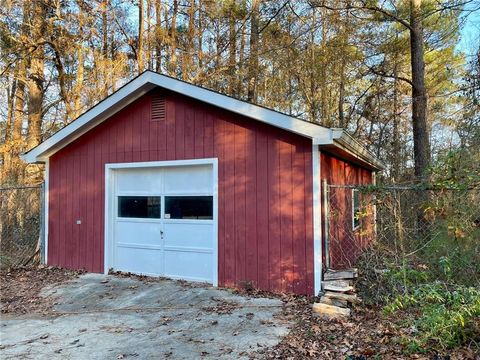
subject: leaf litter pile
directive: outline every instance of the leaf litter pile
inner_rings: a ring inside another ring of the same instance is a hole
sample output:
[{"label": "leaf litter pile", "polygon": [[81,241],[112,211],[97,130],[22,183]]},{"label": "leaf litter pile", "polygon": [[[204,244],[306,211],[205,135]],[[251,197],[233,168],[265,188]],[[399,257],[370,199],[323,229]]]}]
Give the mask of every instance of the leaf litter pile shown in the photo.
[{"label": "leaf litter pile", "polygon": [[68,270],[52,267],[46,267],[40,266],[36,268],[32,267],[27,267],[5,270],[0,271],[0,312],[3,314],[13,314],[20,315],[30,313],[48,313],[54,304],[54,299],[40,296],[40,293],[43,288],[49,285],[59,284],[77,277],[81,272]]},{"label": "leaf litter pile", "polygon": [[[398,360],[416,359],[425,360],[480,360],[480,354],[470,347],[464,347],[451,350],[446,350],[442,353],[427,349],[422,354],[407,354],[401,342],[401,337],[410,333],[413,329],[403,328],[396,322],[402,319],[384,317],[380,306],[357,305],[352,310],[352,315],[348,317],[329,318],[316,315],[311,311],[315,298],[302,296],[283,294],[274,294],[259,290],[249,289],[234,291],[240,295],[255,297],[273,297],[281,299],[284,303],[283,312],[280,316],[293,324],[290,333],[275,347],[260,351],[254,358],[291,360],[304,359],[361,360],[393,359]],[[406,312],[403,316],[410,316]]]},{"label": "leaf litter pile", "polygon": [[396,319],[390,319],[383,316],[381,308],[358,306],[354,308],[350,317],[327,318],[312,314],[313,298],[309,298],[297,296],[282,296],[285,306],[283,315],[294,324],[292,330],[277,346],[265,352],[265,359],[303,359],[307,358],[322,359],[362,360],[373,359],[390,359],[473,360],[480,359],[480,355],[470,348],[466,347],[453,350],[446,350],[441,354],[426,349],[425,353],[419,354],[406,354],[401,342],[402,335],[406,335],[411,329],[400,328],[395,322]]}]

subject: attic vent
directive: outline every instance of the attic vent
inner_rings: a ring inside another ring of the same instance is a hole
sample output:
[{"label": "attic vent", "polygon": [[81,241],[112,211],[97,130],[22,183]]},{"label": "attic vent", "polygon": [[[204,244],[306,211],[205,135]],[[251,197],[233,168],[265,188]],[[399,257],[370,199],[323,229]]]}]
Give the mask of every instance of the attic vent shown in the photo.
[{"label": "attic vent", "polygon": [[154,121],[161,121],[166,119],[166,103],[164,95],[160,94],[156,94],[152,96],[151,109],[151,120]]}]

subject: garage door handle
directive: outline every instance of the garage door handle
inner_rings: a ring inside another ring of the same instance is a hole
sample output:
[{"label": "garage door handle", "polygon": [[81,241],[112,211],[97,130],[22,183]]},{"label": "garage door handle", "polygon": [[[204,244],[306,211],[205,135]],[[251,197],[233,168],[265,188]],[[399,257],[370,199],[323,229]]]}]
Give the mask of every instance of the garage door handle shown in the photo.
[{"label": "garage door handle", "polygon": [[160,230],[161,239],[163,239],[164,232],[162,231],[164,230]]}]

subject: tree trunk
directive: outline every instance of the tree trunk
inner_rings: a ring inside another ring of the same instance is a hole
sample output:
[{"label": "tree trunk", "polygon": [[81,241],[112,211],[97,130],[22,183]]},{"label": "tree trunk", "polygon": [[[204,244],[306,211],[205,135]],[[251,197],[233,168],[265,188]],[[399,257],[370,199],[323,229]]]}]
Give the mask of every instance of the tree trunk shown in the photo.
[{"label": "tree trunk", "polygon": [[147,0],[146,3],[146,22],[147,26],[146,33],[146,46],[145,44],[146,49],[145,54],[146,52],[146,68],[149,70],[153,69],[152,54],[152,39],[151,32],[152,10],[152,5],[151,0]]},{"label": "tree trunk", "polygon": [[250,54],[248,73],[248,81],[247,100],[251,102],[256,103],[258,99],[257,98],[258,72],[258,64],[259,66],[258,57],[259,35],[259,10],[260,0],[252,0],[252,6],[250,26]]},{"label": "tree trunk", "polygon": [[156,18],[155,31],[155,69],[157,72],[161,72],[162,60],[162,48],[163,40],[161,24],[161,12],[162,4],[161,0],[156,0],[155,5],[155,14]]},{"label": "tree trunk", "polygon": [[53,51],[55,56],[55,66],[57,70],[58,76],[59,92],[65,106],[65,112],[63,121],[66,124],[74,118],[74,110],[71,105],[70,98],[71,96],[75,96],[68,89],[67,85],[68,75],[65,71],[62,60],[62,55],[61,57],[60,51],[56,45],[52,42]]},{"label": "tree trunk", "polygon": [[346,60],[344,56],[340,61],[341,61],[340,72],[339,93],[338,105],[339,119],[339,126],[340,128],[344,128],[346,126],[345,121],[344,109],[345,95],[345,74]]},{"label": "tree trunk", "polygon": [[102,70],[103,84],[103,96],[105,99],[108,95],[109,87],[109,81],[107,81],[108,76],[108,72],[106,64],[108,57],[108,15],[107,15],[109,0],[102,1],[102,43],[103,41],[102,48],[102,52],[104,63]]},{"label": "tree trunk", "polygon": [[430,161],[430,150],[428,129],[427,122],[427,94],[425,84],[424,42],[421,8],[421,0],[410,0],[410,23],[411,27],[410,32],[411,63],[412,81],[412,121],[413,129],[414,151],[415,175],[418,180],[426,181],[426,174]]},{"label": "tree trunk", "polygon": [[233,96],[235,91],[236,85],[236,76],[235,72],[236,62],[236,32],[235,9],[236,4],[234,0],[230,5],[228,16],[229,32],[229,46],[228,69],[229,76],[228,83],[229,81],[228,93]]},{"label": "tree trunk", "polygon": [[[84,49],[82,40],[81,38],[77,47],[77,59],[78,63],[76,75],[76,80],[73,93],[74,93],[74,100],[73,119],[77,118],[81,113],[81,107],[82,109],[81,100],[81,93],[83,88],[84,74]],[[79,3],[79,33],[81,37],[83,34],[83,21],[84,13]]]},{"label": "tree trunk", "polygon": [[[310,56],[308,81],[310,85],[309,94],[309,105],[310,121],[315,122],[322,122],[327,118],[325,114],[326,104],[326,95],[327,91],[326,80],[326,63],[324,60],[324,66],[321,67],[322,74],[320,79],[323,84],[321,87],[321,115],[319,120],[319,106],[317,98],[317,89],[316,85],[317,79],[315,65],[317,57],[316,54],[316,48],[317,44],[315,39],[317,35],[316,33],[315,26],[317,19],[316,9],[312,8],[311,20],[312,28],[310,32],[310,43],[309,41],[310,50],[308,55]],[[321,20],[322,24],[322,42],[321,51],[326,53],[326,33],[325,16],[323,16]]]},{"label": "tree trunk", "polygon": [[[15,109],[14,111],[16,92],[17,86],[16,73],[18,72],[17,68],[13,77],[12,75],[11,82],[11,86],[7,87],[6,91],[7,99],[7,112],[5,128],[5,133],[1,135],[4,137],[0,140],[7,144],[12,138],[13,123],[15,118]],[[7,80],[10,82],[10,79]]]},{"label": "tree trunk", "polygon": [[170,54],[169,71],[169,75],[175,77],[176,73],[176,53],[177,49],[176,32],[176,23],[178,11],[178,0],[173,0],[173,13],[171,22],[170,37]]},{"label": "tree trunk", "polygon": [[195,0],[190,0],[190,5],[188,11],[188,26],[186,43],[187,45],[186,50],[185,48],[183,52],[182,63],[182,79],[186,81],[190,80],[190,73],[192,69],[192,59],[194,51],[195,23],[194,25],[195,7]]},{"label": "tree trunk", "polygon": [[136,54],[138,69],[138,73],[139,73],[143,72],[144,68],[144,58],[143,47],[144,25],[144,0],[139,0],[138,14],[139,18],[138,33],[138,40],[137,45],[138,43]]},{"label": "tree trunk", "polygon": [[244,73],[245,50],[246,38],[244,33],[242,32],[240,40],[239,55],[238,70],[238,74],[241,75],[237,77],[237,89],[235,94],[232,94],[240,98],[242,97],[243,91],[243,83],[242,81]]},{"label": "tree trunk", "polygon": [[16,141],[20,141],[22,137],[22,133],[23,121],[25,117],[25,113],[24,109],[25,103],[25,90],[26,70],[26,66],[25,61],[23,58],[18,64],[17,81],[17,85],[15,93],[15,111],[13,115],[12,130],[12,139]]},{"label": "tree trunk", "polygon": [[350,18],[350,14],[347,10],[344,20],[340,20],[339,30],[342,41],[341,51],[343,55],[340,59],[340,76],[339,87],[338,110],[339,116],[338,116],[340,128],[345,128],[347,125],[345,117],[344,107],[345,99],[346,76],[347,63],[348,59],[347,58],[349,43],[349,37],[351,29]]},{"label": "tree trunk", "polygon": [[[12,119],[12,131],[11,138],[16,142],[20,142],[22,139],[22,133],[23,123],[25,119],[25,94],[27,79],[27,60],[23,57],[17,64],[15,75],[16,79],[16,88],[13,94],[15,103],[15,110]],[[25,0],[23,7],[23,16],[21,30],[21,35],[29,37],[30,10],[31,12],[30,3]]]},{"label": "tree trunk", "polygon": [[392,155],[391,159],[392,167],[392,177],[395,182],[399,181],[400,168],[401,156],[400,141],[399,117],[399,107],[398,102],[399,102],[398,79],[398,68],[399,66],[397,58],[395,58],[393,73],[394,77],[393,94],[393,124]]},{"label": "tree trunk", "polygon": [[[327,63],[325,54],[327,50],[327,38],[328,34],[327,23],[327,16],[325,10],[320,8],[321,34],[321,41],[320,45],[322,56],[322,63],[320,67],[320,118],[320,122],[322,126],[330,127],[333,125],[329,116],[328,107],[328,103],[327,72]],[[315,9],[313,9],[313,15],[315,18]],[[314,79],[309,80],[314,82]]]},{"label": "tree trunk", "polygon": [[204,20],[202,15],[203,9],[203,7],[202,0],[198,0],[198,19],[197,44],[198,66],[199,72],[203,72],[203,42]]},{"label": "tree trunk", "polygon": [[40,143],[42,135],[41,129],[42,127],[42,109],[44,94],[44,64],[45,58],[43,41],[42,37],[46,29],[46,5],[41,1],[34,1],[31,21],[32,25],[31,36],[35,49],[31,54],[30,72],[28,84],[28,126],[27,147],[31,149]]},{"label": "tree trunk", "polygon": [[[11,86],[8,86],[6,90],[7,100],[7,113],[5,126],[4,133],[0,139],[3,148],[0,152],[0,163],[3,165],[0,169],[0,185],[8,181],[10,169],[11,169],[11,158],[13,151],[14,145],[11,140],[12,140],[12,130],[14,118],[14,106],[15,102],[14,100],[16,92],[17,84],[16,80],[15,75],[11,77]],[[10,79],[7,80],[10,82]]]}]

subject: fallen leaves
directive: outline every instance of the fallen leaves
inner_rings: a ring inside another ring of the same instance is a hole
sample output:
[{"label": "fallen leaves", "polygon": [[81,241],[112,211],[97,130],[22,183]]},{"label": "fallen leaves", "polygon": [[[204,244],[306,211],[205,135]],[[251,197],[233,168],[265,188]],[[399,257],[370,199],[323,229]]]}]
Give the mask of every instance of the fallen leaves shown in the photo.
[{"label": "fallen leaves", "polygon": [[0,271],[0,309],[1,313],[15,314],[38,313],[45,313],[49,311],[55,303],[53,297],[45,298],[40,296],[40,292],[45,286],[53,284],[59,284],[77,277],[81,272],[51,267],[40,266],[33,268],[33,267],[4,270]]},{"label": "fallen leaves", "polygon": [[230,314],[236,309],[240,306],[236,303],[231,301],[228,301],[224,299],[212,297],[212,301],[213,299],[217,304],[213,306],[206,306],[202,308],[203,311],[209,313],[214,313],[222,315]]},{"label": "fallen leaves", "polygon": [[[425,353],[413,354],[407,354],[398,341],[399,336],[402,331],[391,319],[384,317],[380,308],[374,307],[358,306],[354,308],[353,315],[348,318],[339,318],[329,319],[317,316],[312,313],[311,308],[314,299],[305,297],[282,295],[285,305],[282,317],[295,323],[290,332],[278,345],[262,353],[266,359],[303,359],[307,358],[363,360],[370,359],[432,359],[432,356],[440,356],[427,349]],[[470,348],[462,348],[447,351],[442,355],[449,356],[449,360],[462,359],[477,359]],[[435,359],[442,359],[445,357],[438,357]]]}]

